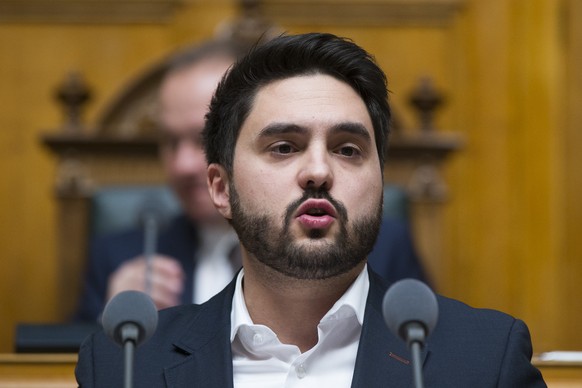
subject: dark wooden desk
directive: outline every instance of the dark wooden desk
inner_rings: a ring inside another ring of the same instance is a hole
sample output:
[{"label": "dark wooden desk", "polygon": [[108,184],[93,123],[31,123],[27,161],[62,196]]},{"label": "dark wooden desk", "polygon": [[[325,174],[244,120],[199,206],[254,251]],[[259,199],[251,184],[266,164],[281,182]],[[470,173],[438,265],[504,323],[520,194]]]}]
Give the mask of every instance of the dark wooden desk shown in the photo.
[{"label": "dark wooden desk", "polygon": [[575,388],[573,387],[582,388],[582,361],[542,361],[538,360],[534,357],[533,362],[541,371],[549,388]]},{"label": "dark wooden desk", "polygon": [[74,375],[74,371],[77,360],[77,354],[0,354],[0,388],[62,388],[77,387],[76,381]]},{"label": "dark wooden desk", "polygon": [[[77,360],[77,354],[0,354],[0,388],[62,388],[77,387],[74,375],[74,370]],[[534,363],[542,372],[549,388],[582,388],[582,362],[569,362],[541,361],[534,359]]]}]

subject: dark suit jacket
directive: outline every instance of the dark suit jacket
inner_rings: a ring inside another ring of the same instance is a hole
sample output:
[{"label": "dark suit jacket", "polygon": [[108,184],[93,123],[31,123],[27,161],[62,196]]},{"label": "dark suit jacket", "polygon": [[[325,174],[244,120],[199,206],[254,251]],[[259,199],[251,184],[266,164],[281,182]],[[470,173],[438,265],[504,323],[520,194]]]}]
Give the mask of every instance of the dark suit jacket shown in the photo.
[{"label": "dark suit jacket", "polygon": [[426,274],[416,250],[408,222],[400,218],[385,218],[382,222],[377,240],[372,252],[368,256],[368,263],[371,268],[384,279],[390,283],[406,278],[414,278],[429,284],[431,283]]},{"label": "dark suit jacket", "polygon": [[[474,309],[460,302],[439,296],[439,320],[423,352],[423,368],[426,387],[451,388],[501,387],[505,388],[528,387],[545,387],[541,374],[530,362],[532,350],[528,329],[523,322],[503,313],[491,310]],[[230,335],[230,314],[235,281],[204,305],[184,305],[160,311],[157,333],[135,352],[135,387],[186,387],[227,388],[233,386]],[[378,276],[370,272],[370,287],[352,384],[353,388],[396,387],[413,387],[409,352],[403,341],[392,335],[385,325],[382,314],[382,302],[387,286]],[[80,350],[76,376],[81,388],[120,387],[123,379],[123,366],[122,349],[105,336],[102,331],[87,338]]]},{"label": "dark suit jacket", "polygon": [[[124,262],[143,253],[144,243],[144,238],[142,230],[132,230],[127,232],[112,235],[99,238],[91,242],[88,266],[83,293],[74,320],[81,321],[95,322],[105,306],[105,300],[109,276]],[[427,282],[426,278],[415,250],[408,224],[400,219],[385,219],[382,224],[375,248],[368,258],[370,266],[385,279],[392,282],[405,278],[414,278]],[[173,220],[160,234],[158,244],[158,252],[175,258],[180,261],[187,277],[182,302],[188,304],[192,302],[191,298],[193,287],[193,273],[195,265],[194,255],[197,244],[195,228],[185,215],[181,215]]]}]

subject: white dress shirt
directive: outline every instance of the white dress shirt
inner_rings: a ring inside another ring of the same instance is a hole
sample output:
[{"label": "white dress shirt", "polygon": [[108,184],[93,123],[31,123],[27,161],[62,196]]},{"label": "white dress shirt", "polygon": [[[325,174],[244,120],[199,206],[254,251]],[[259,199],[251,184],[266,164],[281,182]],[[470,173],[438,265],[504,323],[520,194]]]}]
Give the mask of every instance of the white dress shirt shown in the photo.
[{"label": "white dress shirt", "polygon": [[352,380],[369,287],[368,269],[364,268],[351,286],[324,316],[318,326],[318,343],[311,349],[302,354],[298,346],[281,343],[274,332],[267,326],[253,324],[244,300],[242,285],[243,271],[238,274],[231,314],[231,338],[233,358],[233,375],[235,388],[290,388],[294,387],[317,388],[327,387],[340,388],[350,388]]}]

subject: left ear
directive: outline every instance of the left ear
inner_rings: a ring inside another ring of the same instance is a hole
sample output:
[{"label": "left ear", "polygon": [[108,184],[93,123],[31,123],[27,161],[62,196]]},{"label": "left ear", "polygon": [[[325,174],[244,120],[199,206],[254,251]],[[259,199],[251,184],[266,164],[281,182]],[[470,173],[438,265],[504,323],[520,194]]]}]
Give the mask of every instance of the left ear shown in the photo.
[{"label": "left ear", "polygon": [[228,219],[232,219],[230,203],[230,194],[228,174],[222,165],[214,163],[208,166],[207,171],[207,183],[209,190],[210,197],[218,211],[222,214],[222,216]]}]

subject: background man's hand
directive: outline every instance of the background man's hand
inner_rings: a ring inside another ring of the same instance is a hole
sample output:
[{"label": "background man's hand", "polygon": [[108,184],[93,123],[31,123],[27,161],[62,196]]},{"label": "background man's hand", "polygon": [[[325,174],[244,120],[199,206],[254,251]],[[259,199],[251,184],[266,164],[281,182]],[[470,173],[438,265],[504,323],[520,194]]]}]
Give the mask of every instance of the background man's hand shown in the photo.
[{"label": "background man's hand", "polygon": [[[178,261],[170,257],[161,255],[155,255],[152,260],[151,285],[151,296],[157,308],[160,309],[177,305],[181,302],[181,296],[184,286],[185,275],[181,266]],[[127,290],[132,290],[145,291],[146,279],[146,260],[142,255],[126,262],[113,272],[109,279],[107,294],[107,300],[109,300],[118,293]]]}]

